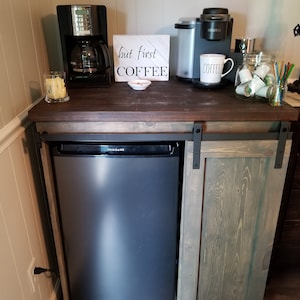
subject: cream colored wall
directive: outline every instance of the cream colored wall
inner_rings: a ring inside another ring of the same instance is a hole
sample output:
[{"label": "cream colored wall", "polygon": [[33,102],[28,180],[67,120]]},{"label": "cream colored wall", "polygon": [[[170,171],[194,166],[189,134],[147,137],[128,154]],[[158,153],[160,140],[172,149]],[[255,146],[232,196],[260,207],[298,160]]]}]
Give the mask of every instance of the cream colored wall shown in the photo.
[{"label": "cream colored wall", "polygon": [[296,25],[300,23],[300,1],[296,0],[283,0],[285,1],[277,0],[251,0],[251,5],[249,5],[248,14],[248,18],[246,30],[246,34],[257,37],[259,41],[259,45],[276,56],[279,61],[283,60],[286,62],[290,61],[296,64],[296,68],[293,74],[293,78],[298,78],[300,70],[300,57],[299,53],[300,45],[300,36],[294,37],[293,30]]},{"label": "cream colored wall", "polygon": [[7,133],[5,138],[0,140],[0,239],[1,243],[0,252],[0,261],[1,265],[0,274],[0,300],[10,299],[14,300],[25,299],[32,300],[55,299],[55,294],[53,291],[53,284],[50,278],[45,276],[44,274],[37,276],[33,288],[28,275],[29,267],[34,258],[35,266],[49,267],[49,263],[46,246],[47,242],[43,234],[43,227],[40,216],[39,201],[42,201],[40,190],[36,188],[36,183],[33,174],[33,165],[30,155],[33,143],[28,144],[28,135],[31,130],[15,126],[16,121],[12,121],[7,125],[10,129]]},{"label": "cream colored wall", "polygon": [[5,1],[1,0],[1,7],[0,30],[0,110],[0,128],[2,127],[15,117],[41,95],[41,78],[42,74],[48,67],[47,58],[45,54],[45,50],[43,32],[40,19],[42,11],[41,4],[46,2],[35,1],[15,0]]},{"label": "cream colored wall", "polygon": [[[300,2],[296,0],[246,0],[150,0],[106,0],[100,1],[40,0],[1,0],[0,37],[0,238],[1,242],[0,253],[0,300],[41,299],[55,299],[50,280],[44,276],[38,277],[36,293],[32,291],[28,278],[27,271],[33,256],[39,265],[48,265],[46,246],[49,235],[44,238],[38,204],[42,197],[35,185],[35,172],[24,143],[28,142],[23,122],[26,122],[26,112],[30,107],[42,94],[42,74],[50,68],[60,68],[61,58],[56,19],[56,4],[86,3],[107,5],[108,13],[108,22],[109,44],[112,45],[112,34],[171,34],[171,71],[175,68],[176,31],[174,25],[180,17],[190,16],[195,17],[200,15],[204,7],[227,7],[234,19],[233,39],[246,35],[258,38],[258,46],[277,53],[278,57],[300,64],[299,47],[300,37],[293,37],[291,30],[300,20]],[[299,66],[294,74],[298,76]]]},{"label": "cream colored wall", "polygon": [[[106,5],[108,12],[108,22],[109,44],[112,45],[112,34],[154,34],[161,33],[170,34],[176,46],[176,32],[174,25],[181,16],[199,16],[205,7],[227,7],[234,20],[233,39],[243,36],[252,36],[258,39],[257,44],[258,48],[263,48],[276,54],[278,58],[292,61],[300,66],[300,58],[297,52],[300,45],[300,37],[294,37],[292,31],[295,25],[300,22],[300,2],[296,0],[287,0],[283,1],[275,0],[205,0],[201,1],[189,0],[159,0],[77,0],[76,3],[101,4]],[[52,43],[47,45],[48,53],[55,53],[55,57],[51,59],[51,66],[58,67],[60,62],[57,24],[53,23],[56,19],[56,4],[70,4],[75,2],[68,0],[48,0],[44,1],[30,0],[16,0],[6,1],[2,0],[1,7],[2,16],[0,22],[0,128],[17,115],[41,95],[42,85],[42,75],[48,68],[48,58],[44,38],[44,29],[48,28],[52,35]],[[177,59],[171,56],[171,61],[174,65]],[[176,53],[176,49],[171,49],[171,55]],[[52,61],[57,57],[57,63]],[[53,25],[50,29],[47,24]]]},{"label": "cream colored wall", "polygon": [[[205,7],[225,7],[229,9],[230,15],[234,18],[234,22],[232,40],[232,48],[234,48],[235,39],[242,37],[254,37],[257,39],[256,50],[263,50],[269,53],[275,54],[278,60],[290,61],[296,63],[296,68],[293,74],[297,78],[300,70],[300,57],[297,52],[300,46],[300,37],[294,37],[293,33],[293,29],[300,21],[300,2],[297,0],[286,0],[284,1],[276,0],[206,0],[198,1],[194,0],[122,0],[79,0],[75,3],[82,4],[101,4],[106,5],[108,12],[108,25],[109,45],[112,45],[112,34],[171,34],[171,45],[170,70],[174,75],[176,67],[176,60],[177,32],[174,25],[180,17],[199,17]],[[58,4],[71,4],[75,1],[65,0],[57,1],[53,0],[54,7]]]},{"label": "cream colored wall", "polygon": [[[0,37],[0,244],[0,300],[43,300],[56,298],[51,278],[41,275],[37,277],[33,288],[29,279],[28,268],[34,258],[37,266],[50,267],[47,253],[51,253],[51,246],[49,247],[50,235],[44,235],[44,226],[41,219],[40,208],[44,202],[41,184],[36,179],[37,171],[35,161],[32,160],[33,141],[27,137],[31,131],[26,128],[30,125],[26,120],[27,110],[33,102],[41,96],[41,89],[42,75],[48,68],[41,17],[50,13],[52,8],[52,2],[48,1],[50,5],[46,5],[47,1],[27,0],[1,0]],[[36,184],[40,184],[39,188]]]}]

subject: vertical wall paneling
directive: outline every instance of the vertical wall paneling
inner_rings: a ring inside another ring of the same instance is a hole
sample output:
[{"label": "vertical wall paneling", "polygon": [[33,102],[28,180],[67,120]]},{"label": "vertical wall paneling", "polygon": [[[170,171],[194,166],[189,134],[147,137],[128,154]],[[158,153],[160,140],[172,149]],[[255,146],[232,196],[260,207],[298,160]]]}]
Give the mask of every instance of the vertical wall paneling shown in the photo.
[{"label": "vertical wall paneling", "polygon": [[[22,111],[26,107],[27,103],[27,99],[28,95],[25,90],[24,83],[23,70],[19,44],[18,42],[19,36],[17,36],[16,26],[16,22],[18,22],[15,17],[13,9],[13,2],[7,1],[1,4],[1,9],[2,17],[0,21],[0,29],[9,28],[9,30],[2,30],[1,34],[2,34],[3,41],[4,55],[7,66],[7,74],[11,90],[12,95],[10,100],[13,107],[15,116]],[[24,22],[24,17],[20,19]],[[24,27],[28,24],[23,24]],[[23,12],[22,8],[19,9]],[[27,61],[29,58],[26,58]]]},{"label": "vertical wall paneling", "polygon": [[[1,2],[0,35],[0,204],[0,235],[1,239],[0,256],[0,299],[48,299],[54,296],[52,282],[43,276],[39,278],[38,289],[33,293],[25,273],[33,255],[39,263],[47,264],[48,254],[52,254],[50,237],[40,228],[44,226],[38,206],[43,197],[42,193],[37,192],[37,169],[32,167],[31,159],[23,146],[23,142],[30,142],[20,122],[20,114],[43,94],[42,74],[52,67],[56,69],[62,67],[56,12],[56,4],[74,4],[73,0],[12,0]],[[75,3],[102,5],[107,6],[109,46],[112,46],[112,35],[117,34],[171,34],[171,46],[176,47],[176,32],[174,25],[180,17],[199,17],[204,7],[227,7],[234,18],[233,40],[247,34],[260,40],[258,44],[266,47],[268,51],[276,51],[277,58],[294,62],[297,65],[292,77],[298,77],[300,61],[298,50],[300,46],[300,37],[293,37],[291,30],[300,20],[300,2],[293,0],[240,1],[232,0],[205,0],[201,1],[189,0],[165,0],[161,1],[131,0],[79,0]],[[174,73],[176,61],[176,51],[171,48],[170,71]],[[50,24],[47,31],[52,33],[51,39],[47,40],[46,24]],[[13,134],[5,132],[10,131],[11,121],[14,125]]]},{"label": "vertical wall paneling", "polygon": [[[0,129],[7,123],[15,116],[14,107],[12,104],[12,93],[10,83],[8,77],[8,66],[7,61],[5,55],[4,43],[5,39],[4,39],[2,34],[0,32],[0,71],[1,69],[0,76]],[[1,19],[0,22],[1,24]]]},{"label": "vertical wall paneling", "polygon": [[[31,260],[31,255],[28,243],[28,235],[22,209],[19,204],[20,196],[18,186],[16,186],[16,180],[14,171],[12,165],[12,159],[10,151],[7,150],[1,154],[1,167],[0,176],[1,204],[4,217],[4,222],[7,229],[7,233],[9,237],[9,242],[15,266],[15,270],[17,274],[17,278],[13,281],[20,281],[20,290],[24,296],[28,290],[29,291],[30,286],[27,281],[21,279],[26,276],[26,272]],[[8,269],[6,272],[10,273]]]},{"label": "vertical wall paneling", "polygon": [[1,244],[0,251],[1,259],[0,282],[0,299],[24,299],[23,295],[22,286],[21,284],[22,280],[19,275],[17,271],[17,263],[13,254],[12,250],[12,246],[10,242],[10,237],[7,226],[6,222],[5,213],[2,206],[2,202],[0,199],[0,234]]},{"label": "vertical wall paneling", "polygon": [[[35,191],[35,184],[32,172],[30,159],[25,144],[26,137],[24,132],[10,143],[8,147],[0,153],[0,163],[1,167],[0,171],[1,215],[2,226],[0,230],[2,236],[5,233],[6,238],[2,239],[6,246],[2,251],[6,251],[6,255],[1,255],[1,260],[5,261],[5,265],[12,265],[11,269],[1,268],[0,275],[2,279],[1,284],[9,286],[9,282],[15,282],[15,287],[23,296],[23,298],[14,298],[8,297],[0,299],[32,299],[30,300],[46,299],[50,297],[53,287],[51,279],[43,274],[37,277],[35,291],[33,291],[27,273],[32,259],[35,258],[37,266],[49,267],[47,255],[40,216],[38,203],[41,199],[39,200]],[[20,285],[16,285],[17,281]],[[14,291],[9,291],[8,294]]]}]

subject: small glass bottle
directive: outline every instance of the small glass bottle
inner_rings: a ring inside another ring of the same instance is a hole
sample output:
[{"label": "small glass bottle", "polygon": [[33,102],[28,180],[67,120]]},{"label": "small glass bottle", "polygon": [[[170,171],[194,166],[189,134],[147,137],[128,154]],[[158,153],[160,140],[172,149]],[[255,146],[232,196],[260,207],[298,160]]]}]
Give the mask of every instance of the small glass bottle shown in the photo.
[{"label": "small glass bottle", "polygon": [[273,89],[275,82],[274,70],[273,66],[274,62],[274,56],[263,54],[265,53],[259,52],[261,53],[248,53],[244,55],[242,65],[238,67],[235,80],[235,93],[242,97],[248,98],[252,97],[261,98],[268,100],[272,97]]}]

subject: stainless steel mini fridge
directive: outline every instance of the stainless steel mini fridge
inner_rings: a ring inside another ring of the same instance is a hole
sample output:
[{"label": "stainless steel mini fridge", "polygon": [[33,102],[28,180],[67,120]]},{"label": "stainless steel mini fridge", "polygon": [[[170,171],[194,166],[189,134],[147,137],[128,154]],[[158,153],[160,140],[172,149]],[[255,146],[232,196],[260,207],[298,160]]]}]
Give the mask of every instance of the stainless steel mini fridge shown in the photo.
[{"label": "stainless steel mini fridge", "polygon": [[64,252],[71,300],[176,300],[177,265],[181,172],[181,158],[182,148],[179,143],[134,143],[122,144],[116,143],[106,144],[70,142],[66,143],[54,143],[51,148],[63,240]]}]

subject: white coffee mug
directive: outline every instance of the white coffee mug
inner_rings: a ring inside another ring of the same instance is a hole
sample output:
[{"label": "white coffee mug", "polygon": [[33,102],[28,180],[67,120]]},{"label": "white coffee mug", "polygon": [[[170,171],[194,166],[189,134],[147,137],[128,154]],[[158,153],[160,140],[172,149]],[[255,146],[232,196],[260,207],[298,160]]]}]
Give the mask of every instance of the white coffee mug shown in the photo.
[{"label": "white coffee mug", "polygon": [[[217,84],[221,82],[221,78],[228,74],[233,68],[234,64],[234,61],[230,58],[226,58],[225,55],[221,54],[201,54],[200,57],[200,82],[206,84]],[[223,72],[224,66],[227,62],[231,62],[231,65],[229,69],[224,73]]]}]

